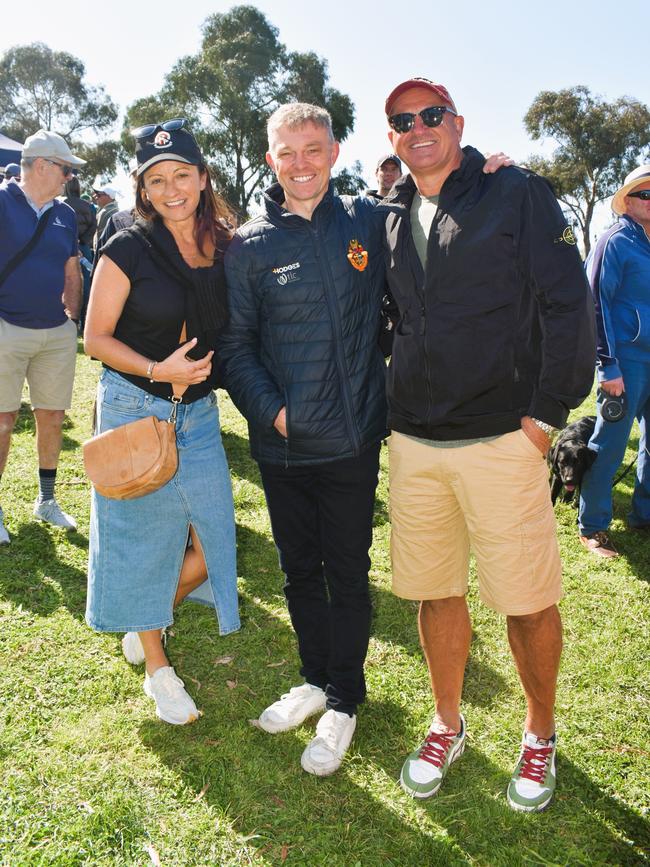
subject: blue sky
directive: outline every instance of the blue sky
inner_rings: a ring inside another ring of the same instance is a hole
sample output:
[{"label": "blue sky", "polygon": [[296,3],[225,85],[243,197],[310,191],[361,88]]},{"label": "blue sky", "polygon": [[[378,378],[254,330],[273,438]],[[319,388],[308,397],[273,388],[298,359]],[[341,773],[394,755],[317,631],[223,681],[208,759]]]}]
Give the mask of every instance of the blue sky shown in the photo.
[{"label": "blue sky", "polygon": [[[520,161],[546,147],[527,138],[521,118],[538,92],[583,84],[610,100],[626,94],[650,104],[650,70],[647,47],[648,4],[633,0],[621,5],[603,2],[575,3],[547,0],[545,5],[503,0],[497,4],[474,0],[440,3],[411,0],[381,5],[367,0],[354,2],[302,3],[297,0],[258,0],[255,4],[279,30],[281,40],[292,50],[313,50],[328,61],[331,84],[351,96],[356,108],[355,132],[342,146],[341,165],[360,158],[370,181],[377,157],[388,150],[383,106],[386,95],[396,83],[417,74],[445,83],[466,120],[464,141],[484,150],[504,150]],[[137,3],[120,0],[98,4],[70,0],[62,6],[38,0],[18,13],[19,26],[4,27],[0,33],[0,52],[15,44],[42,41],[57,50],[67,50],[84,61],[89,82],[102,85],[122,108],[137,98],[160,89],[164,76],[178,58],[199,49],[201,24],[211,13],[228,11],[235,3],[218,0],[185,0],[180,4]]]}]

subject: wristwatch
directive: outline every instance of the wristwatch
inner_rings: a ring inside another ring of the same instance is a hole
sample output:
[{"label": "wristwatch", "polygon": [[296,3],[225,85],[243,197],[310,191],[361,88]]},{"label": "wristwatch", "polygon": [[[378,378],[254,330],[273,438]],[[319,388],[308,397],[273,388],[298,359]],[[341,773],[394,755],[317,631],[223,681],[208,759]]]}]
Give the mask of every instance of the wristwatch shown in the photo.
[{"label": "wristwatch", "polygon": [[554,426],[533,417],[530,417],[532,422],[545,433],[548,437],[552,439],[555,434],[557,430]]}]

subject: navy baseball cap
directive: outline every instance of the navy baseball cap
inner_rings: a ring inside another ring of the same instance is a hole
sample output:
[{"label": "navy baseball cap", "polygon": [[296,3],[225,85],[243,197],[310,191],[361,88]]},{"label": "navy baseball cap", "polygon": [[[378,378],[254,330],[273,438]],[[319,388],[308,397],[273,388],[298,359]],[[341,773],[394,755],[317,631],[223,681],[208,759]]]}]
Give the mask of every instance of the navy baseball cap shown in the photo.
[{"label": "navy baseball cap", "polygon": [[[198,166],[204,162],[200,149],[192,133],[182,127],[169,129],[173,122],[166,122],[159,124],[152,124],[134,131],[136,138],[136,144],[137,176],[141,175],[151,166],[162,161],[172,160]],[[137,136],[141,129],[147,131],[143,135]]]}]

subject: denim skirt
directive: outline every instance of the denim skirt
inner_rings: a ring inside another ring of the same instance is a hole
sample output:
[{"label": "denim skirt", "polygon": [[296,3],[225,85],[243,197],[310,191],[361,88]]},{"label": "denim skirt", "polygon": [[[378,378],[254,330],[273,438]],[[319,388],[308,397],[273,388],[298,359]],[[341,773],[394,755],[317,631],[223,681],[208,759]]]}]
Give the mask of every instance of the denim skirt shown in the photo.
[{"label": "denim skirt", "polygon": [[[206,559],[208,579],[189,597],[215,606],[220,634],[224,635],[239,629],[237,588],[234,508],[229,470],[221,439],[216,394],[211,394],[193,403],[178,405],[176,428],[178,470],[173,479],[153,493],[131,500],[117,500],[104,497],[92,489],[86,622],[95,630],[111,632],[141,631],[166,627],[173,622],[173,606],[190,526],[196,531]],[[111,370],[103,370],[97,389],[97,432],[103,432],[150,415],[166,420],[170,415],[171,403],[148,393]]]}]

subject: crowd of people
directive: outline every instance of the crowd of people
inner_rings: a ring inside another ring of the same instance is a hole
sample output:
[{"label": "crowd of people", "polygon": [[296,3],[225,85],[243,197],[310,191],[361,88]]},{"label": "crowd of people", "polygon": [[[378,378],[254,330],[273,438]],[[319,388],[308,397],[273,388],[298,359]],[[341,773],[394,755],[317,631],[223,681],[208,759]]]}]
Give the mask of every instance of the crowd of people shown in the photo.
[{"label": "crowd of people", "polygon": [[[550,804],[556,785],[555,693],[562,645],[560,560],[545,461],[554,434],[591,391],[596,360],[603,394],[628,394],[628,422],[618,427],[599,419],[590,447],[599,454],[582,487],[580,541],[595,554],[616,554],[606,529],[611,519],[611,481],[636,415],[641,421],[642,441],[630,525],[650,529],[650,487],[646,443],[649,383],[650,169],[646,164],[627,177],[613,201],[620,218],[589,259],[592,293],[571,231],[547,181],[498,154],[489,159],[461,142],[464,121],[446,87],[423,77],[400,82],[385,99],[391,152],[377,161],[377,189],[360,196],[337,196],[330,177],[339,149],[327,111],[301,102],[281,106],[268,119],[268,162],[277,180],[263,193],[261,214],[236,230],[227,206],[214,191],[207,162],[182,117],[135,129],[135,210],[120,213],[112,190],[96,179],[95,263],[84,331],[85,351],[102,362],[95,409],[98,433],[149,416],[175,419],[179,467],[171,481],[146,496],[122,501],[92,491],[86,622],[95,630],[121,633],[125,659],[145,666],[144,688],[162,721],[180,725],[195,721],[201,713],[168,659],[164,638],[176,605],[190,594],[214,605],[221,635],[238,629],[234,514],[229,472],[220,436],[215,388],[224,386],[248,423],[251,452],[258,463],[304,680],[260,712],[259,728],[275,735],[318,715],[316,733],[300,757],[304,771],[325,777],[339,769],[354,734],[359,707],[366,696],[364,665],[370,635],[369,554],[381,442],[389,435],[393,593],[419,603],[418,627],[436,710],[423,740],[403,762],[400,786],[415,799],[433,797],[465,747],[466,726],[460,707],[472,627],[466,602],[470,550],[476,558],[481,601],[506,617],[508,639],[527,703],[522,740],[506,796],[513,810],[536,812]],[[0,186],[0,473],[4,467],[25,379],[36,418],[39,479],[35,516],[68,530],[76,526],[53,497],[64,412],[70,406],[78,321],[83,299],[79,249],[91,232],[73,172],[82,162],[54,132],[40,131],[24,143],[21,180]],[[0,544],[10,540],[0,512]],[[65,182],[68,205],[58,199]]]}]

